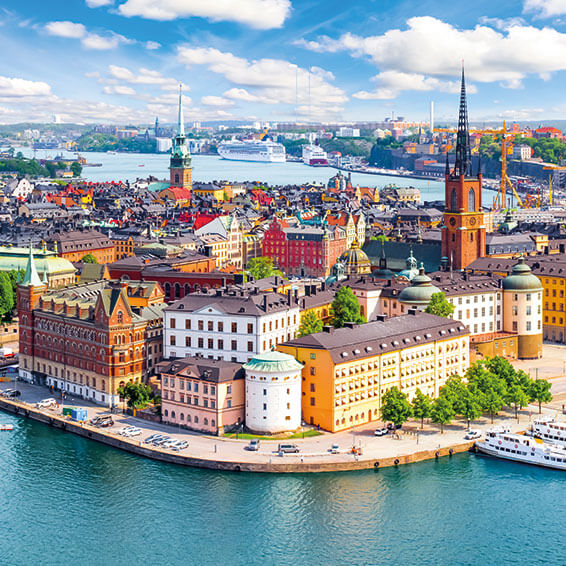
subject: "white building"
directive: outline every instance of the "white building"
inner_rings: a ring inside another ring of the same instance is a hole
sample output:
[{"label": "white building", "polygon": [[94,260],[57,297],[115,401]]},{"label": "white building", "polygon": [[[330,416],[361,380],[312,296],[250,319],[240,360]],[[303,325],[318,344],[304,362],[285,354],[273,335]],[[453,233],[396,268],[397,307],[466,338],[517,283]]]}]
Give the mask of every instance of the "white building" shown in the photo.
[{"label": "white building", "polygon": [[523,144],[513,145],[512,156],[514,159],[527,160],[531,158],[532,152],[531,147],[527,145]]},{"label": "white building", "polygon": [[340,127],[337,133],[336,134],[337,137],[350,137],[350,138],[354,137],[355,138],[360,137],[360,131],[358,128],[348,127]]},{"label": "white building", "polygon": [[238,219],[233,215],[219,216],[195,231],[195,235],[200,237],[205,236],[218,235],[226,241],[226,258],[218,257],[218,265],[222,266],[226,263],[232,264],[235,268],[242,268],[242,259],[243,241],[241,225]]},{"label": "white building", "polygon": [[164,326],[164,358],[182,358],[199,354],[205,357],[243,363],[248,361],[256,355],[272,350],[278,344],[295,338],[300,322],[299,307],[290,294],[286,297],[274,292],[263,293],[219,288],[208,293],[190,294],[165,309]]},{"label": "white building", "polygon": [[156,138],[156,148],[157,152],[162,152],[164,153],[172,149],[172,139],[168,138]]},{"label": "white building", "polygon": [[246,373],[245,382],[245,419],[246,427],[254,432],[267,433],[277,433],[298,429],[301,423],[301,371],[304,365],[297,361],[290,355],[279,352],[269,352],[253,357],[244,367]]}]

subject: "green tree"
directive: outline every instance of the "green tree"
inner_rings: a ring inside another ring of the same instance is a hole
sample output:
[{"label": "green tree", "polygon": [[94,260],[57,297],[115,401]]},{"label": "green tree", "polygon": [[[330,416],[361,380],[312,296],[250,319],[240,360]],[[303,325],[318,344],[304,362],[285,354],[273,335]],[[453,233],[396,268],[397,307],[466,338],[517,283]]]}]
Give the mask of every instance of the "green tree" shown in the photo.
[{"label": "green tree", "polygon": [[430,418],[431,414],[432,405],[433,401],[429,395],[425,395],[418,387],[412,402],[413,417],[421,420],[421,429],[424,428],[424,418]]},{"label": "green tree", "polygon": [[537,379],[532,381],[529,392],[529,396],[532,401],[538,402],[539,408],[539,415],[542,411],[542,403],[548,403],[552,401],[553,397],[550,391],[551,385],[547,380],[541,379]]},{"label": "green tree", "polygon": [[262,279],[276,275],[282,275],[282,272],[274,268],[273,259],[269,257],[262,256],[260,257],[252,258],[248,261],[247,268],[248,273],[256,280]]},{"label": "green tree", "polygon": [[463,400],[466,394],[466,387],[459,375],[454,375],[447,379],[444,385],[440,389],[440,395],[446,398],[451,404],[456,414],[462,414],[464,406],[463,405]]},{"label": "green tree", "polygon": [[432,294],[430,301],[425,310],[426,313],[446,318],[450,318],[453,314],[456,307],[446,299],[445,293],[441,292],[437,292]]},{"label": "green tree", "polygon": [[382,420],[391,422],[397,425],[401,425],[408,421],[411,417],[413,413],[412,407],[408,400],[406,395],[395,386],[394,386],[383,395],[382,399],[382,403],[380,411]]},{"label": "green tree", "polygon": [[519,384],[513,384],[508,390],[507,395],[505,400],[508,405],[513,405],[515,412],[515,416],[518,421],[518,409],[528,406],[529,400],[527,394]]},{"label": "green tree", "polygon": [[337,292],[331,306],[331,314],[334,327],[339,328],[343,328],[346,322],[351,322],[357,324],[366,322],[366,318],[361,315],[361,309],[357,298],[349,287],[341,287]]},{"label": "green tree", "polygon": [[3,319],[11,319],[12,312],[14,307],[14,295],[10,277],[7,272],[0,272],[0,317]]},{"label": "green tree", "polygon": [[494,416],[501,410],[504,405],[504,399],[496,391],[492,389],[482,395],[481,400],[482,408],[483,412],[485,412],[490,415],[492,425],[494,421]]},{"label": "green tree", "polygon": [[445,396],[439,396],[434,401],[431,410],[431,418],[432,422],[440,425],[442,434],[443,434],[445,425],[450,423],[455,415],[455,412],[451,402]]},{"label": "green tree", "polygon": [[49,177],[54,178],[57,176],[57,164],[53,162],[45,162],[45,167],[47,170]]},{"label": "green tree", "polygon": [[118,393],[121,397],[126,399],[128,407],[133,408],[138,408],[140,409],[146,407],[150,402],[152,395],[152,391],[150,386],[136,382],[130,382],[118,388]]},{"label": "green tree", "polygon": [[497,356],[492,358],[488,358],[485,362],[485,367],[493,374],[504,381],[507,386],[517,382],[518,378],[518,373],[508,360],[500,356]]},{"label": "green tree", "polygon": [[98,262],[96,258],[92,253],[89,253],[84,256],[83,257],[81,261],[84,263],[97,264]]},{"label": "green tree", "polygon": [[298,336],[301,337],[311,334],[315,333],[322,332],[323,328],[323,324],[322,321],[317,314],[313,311],[308,311],[301,316],[301,320],[300,325],[298,331]]},{"label": "green tree", "polygon": [[467,427],[469,428],[471,422],[476,420],[482,416],[482,406],[480,396],[474,392],[474,389],[466,388],[465,387],[463,396],[460,401],[461,409],[460,413],[467,421]]},{"label": "green tree", "polygon": [[73,174],[74,177],[78,177],[81,175],[82,171],[82,164],[77,161],[75,161],[71,163],[70,169]]}]

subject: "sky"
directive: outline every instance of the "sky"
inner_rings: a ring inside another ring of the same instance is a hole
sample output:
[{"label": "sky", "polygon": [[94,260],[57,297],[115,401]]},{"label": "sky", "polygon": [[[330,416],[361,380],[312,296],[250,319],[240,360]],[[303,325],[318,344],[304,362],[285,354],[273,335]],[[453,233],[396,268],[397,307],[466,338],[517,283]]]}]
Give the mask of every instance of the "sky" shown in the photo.
[{"label": "sky", "polygon": [[0,7],[0,123],[52,122],[56,114],[62,122],[132,124],[175,121],[179,87],[182,82],[186,122],[215,120],[310,121],[325,122],[378,121],[393,115],[413,120],[428,120],[430,101],[434,101],[437,122],[457,119],[460,65],[465,62],[471,121],[565,119],[566,111],[566,0],[350,0],[46,0],[2,0]]}]

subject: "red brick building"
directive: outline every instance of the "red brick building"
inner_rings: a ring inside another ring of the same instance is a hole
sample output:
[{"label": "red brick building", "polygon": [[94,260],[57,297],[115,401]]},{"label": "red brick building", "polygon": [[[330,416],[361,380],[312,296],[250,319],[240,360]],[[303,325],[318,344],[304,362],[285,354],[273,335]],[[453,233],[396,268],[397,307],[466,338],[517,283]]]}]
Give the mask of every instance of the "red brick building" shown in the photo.
[{"label": "red brick building", "polygon": [[275,218],[269,228],[264,232],[263,247],[263,255],[273,258],[275,264],[288,275],[326,277],[338,258],[348,247],[347,231],[342,226],[333,226],[321,228],[309,226],[285,227],[279,219]]}]

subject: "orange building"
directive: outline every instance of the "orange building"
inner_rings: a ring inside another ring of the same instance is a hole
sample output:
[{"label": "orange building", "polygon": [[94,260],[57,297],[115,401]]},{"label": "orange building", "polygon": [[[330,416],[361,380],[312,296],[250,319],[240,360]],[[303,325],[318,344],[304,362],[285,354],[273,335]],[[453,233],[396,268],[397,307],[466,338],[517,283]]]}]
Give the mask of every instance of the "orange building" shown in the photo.
[{"label": "orange building", "polygon": [[61,232],[54,235],[48,242],[57,252],[59,256],[64,258],[72,262],[81,262],[85,255],[90,254],[94,256],[98,263],[111,263],[115,261],[116,255],[114,243],[106,236],[94,230],[86,230],[84,231],[77,231]]}]

